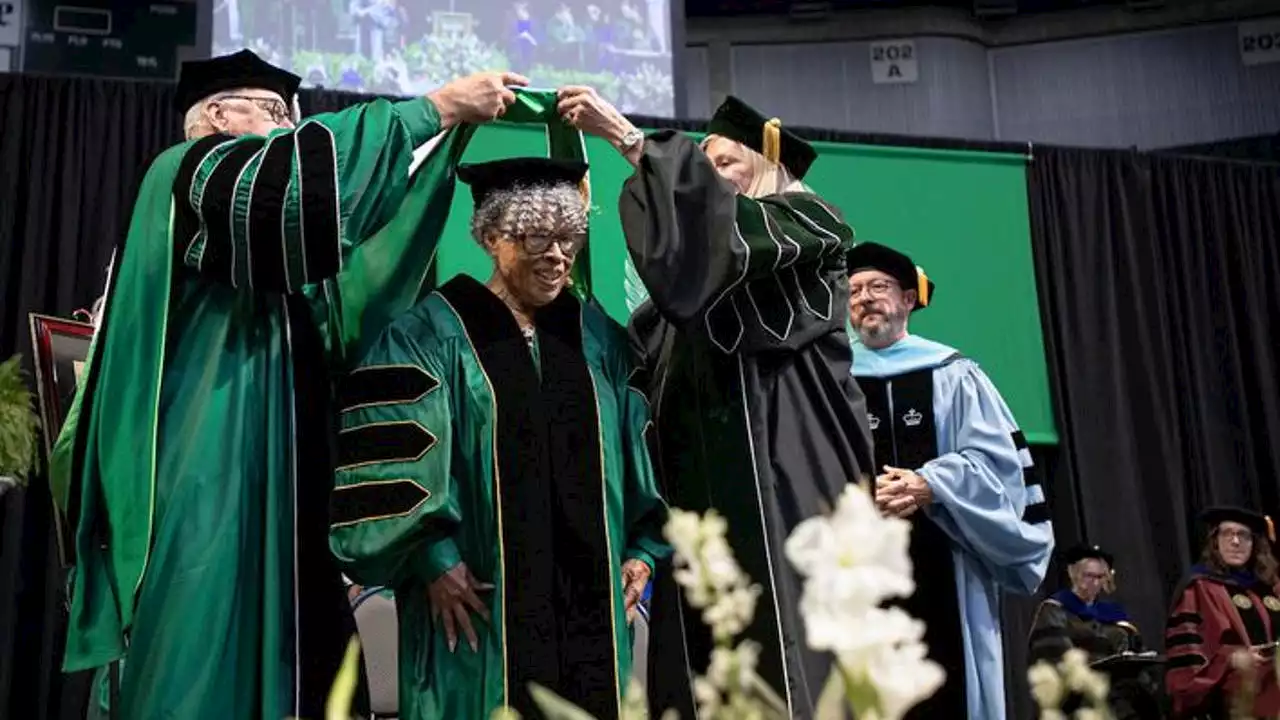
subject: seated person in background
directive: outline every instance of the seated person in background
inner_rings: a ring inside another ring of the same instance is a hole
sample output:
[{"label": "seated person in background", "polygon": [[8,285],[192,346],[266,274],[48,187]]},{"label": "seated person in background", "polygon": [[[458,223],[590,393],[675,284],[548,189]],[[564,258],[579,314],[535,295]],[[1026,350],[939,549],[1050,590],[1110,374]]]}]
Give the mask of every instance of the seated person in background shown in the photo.
[{"label": "seated person in background", "polygon": [[494,263],[487,284],[459,274],[390,326],[338,390],[341,424],[336,488],[331,501],[331,547],[352,581],[393,587],[401,625],[400,718],[482,720],[501,707],[513,707],[525,718],[538,717],[527,690],[531,681],[550,689],[602,720],[618,717],[632,662],[630,622],[655,563],[671,553],[660,536],[666,517],[647,450],[648,403],[633,383],[630,347],[625,331],[596,307],[565,291],[573,263],[587,236],[587,206],[579,189],[587,165],[528,157],[459,167],[458,178],[470,184],[476,203],[472,232]]},{"label": "seated person in background", "polygon": [[1091,662],[1111,678],[1110,705],[1116,720],[1162,717],[1159,704],[1160,687],[1159,658],[1132,655],[1121,662],[1117,656],[1140,653],[1142,649],[1142,637],[1120,604],[1099,599],[1101,594],[1115,592],[1113,556],[1097,546],[1078,545],[1066,551],[1062,556],[1071,584],[1045,599],[1039,607],[1030,637],[1029,662],[1045,661],[1056,664],[1069,649],[1078,648],[1086,652]]},{"label": "seated person in background", "polygon": [[1276,637],[1280,631],[1280,600],[1277,585],[1277,563],[1271,551],[1275,531],[1269,518],[1245,509],[1216,506],[1200,514],[1208,530],[1202,557],[1174,596],[1174,602],[1166,627],[1166,647],[1169,659],[1166,680],[1175,718],[1229,718],[1233,704],[1242,703],[1246,717],[1272,717],[1280,713],[1280,690],[1273,667]]},{"label": "seated person in background", "polygon": [[1141,651],[1141,637],[1136,627],[1129,622],[1127,614],[1120,604],[1098,599],[1101,594],[1115,592],[1113,557],[1098,547],[1081,545],[1070,548],[1061,557],[1066,565],[1071,586],[1059,590],[1044,600],[1038,609],[1030,640],[1030,659],[1033,663],[1040,660],[1057,662],[1068,649],[1076,647],[1086,651],[1092,661],[1121,653]]}]

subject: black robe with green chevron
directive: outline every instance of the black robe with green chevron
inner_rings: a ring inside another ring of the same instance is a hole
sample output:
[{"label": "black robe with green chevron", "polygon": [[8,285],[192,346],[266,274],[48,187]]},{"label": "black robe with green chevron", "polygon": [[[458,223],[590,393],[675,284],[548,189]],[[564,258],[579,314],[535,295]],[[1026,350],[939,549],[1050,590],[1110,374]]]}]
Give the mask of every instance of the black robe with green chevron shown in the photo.
[{"label": "black robe with green chevron", "polygon": [[[835,208],[809,192],[786,193],[754,199],[735,193],[693,141],[677,133],[660,132],[647,139],[638,172],[625,184],[619,206],[630,254],[651,297],[632,317],[632,335],[646,356],[658,447],[654,449],[665,496],[671,505],[699,512],[713,507],[728,520],[730,541],[741,566],[764,589],[748,636],[761,644],[760,673],[789,705],[788,717],[809,718],[829,671],[829,656],[807,650],[799,607],[802,583],[783,555],[785,539],[802,520],[832,509],[846,485],[874,472],[864,397],[850,374],[852,356],[847,331],[848,290],[844,259],[854,234]],[[697,615],[680,601],[669,572],[658,571],[652,601],[649,686],[653,711],[679,707],[682,717],[694,717],[688,674],[705,672],[712,640]]]}]

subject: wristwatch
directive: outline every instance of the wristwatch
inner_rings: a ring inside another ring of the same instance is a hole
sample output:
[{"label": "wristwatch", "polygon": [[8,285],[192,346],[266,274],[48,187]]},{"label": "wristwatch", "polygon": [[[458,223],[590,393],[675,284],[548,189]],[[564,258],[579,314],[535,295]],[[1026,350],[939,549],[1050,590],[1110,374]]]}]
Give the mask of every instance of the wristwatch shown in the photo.
[{"label": "wristwatch", "polygon": [[632,128],[622,136],[619,145],[620,151],[625,154],[634,148],[636,145],[644,140],[644,133],[640,130],[636,128]]}]

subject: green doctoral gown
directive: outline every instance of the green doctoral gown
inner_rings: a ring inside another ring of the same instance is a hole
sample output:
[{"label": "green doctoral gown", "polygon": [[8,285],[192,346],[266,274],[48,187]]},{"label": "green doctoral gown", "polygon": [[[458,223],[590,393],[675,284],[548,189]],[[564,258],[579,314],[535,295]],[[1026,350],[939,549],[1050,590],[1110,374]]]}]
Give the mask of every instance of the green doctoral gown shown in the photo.
[{"label": "green doctoral gown", "polygon": [[51,461],[55,496],[74,523],[75,567],[65,669],[95,668],[129,655],[121,679],[118,716],[127,720],[318,717],[353,626],[337,569],[327,551],[327,502],[332,483],[330,373],[348,366],[390,321],[419,299],[451,199],[454,167],[472,127],[444,133],[411,177],[412,151],[440,133],[440,119],[430,102],[420,99],[397,103],[378,101],[307,120],[295,130],[235,138],[220,135],[180,144],[159,155],[144,178],[125,245],[118,250],[101,325],[90,352],[88,369]]},{"label": "green doctoral gown", "polygon": [[[567,291],[535,315],[535,341],[529,344],[507,307],[481,283],[460,275],[394,323],[340,388],[339,465],[331,510],[331,545],[347,573],[360,583],[394,586],[400,622],[400,716],[407,719],[448,718],[484,720],[494,709],[508,705],[534,718],[526,686],[531,681],[547,686],[602,720],[617,717],[631,665],[631,634],[625,617],[621,565],[634,557],[652,565],[671,553],[660,537],[667,510],[658,494],[646,442],[651,429],[647,402],[638,385],[625,330]],[[431,618],[428,584],[460,561],[495,590],[480,595],[491,613],[489,624],[472,616],[481,643],[477,654],[462,640],[451,654],[442,627]]]}]

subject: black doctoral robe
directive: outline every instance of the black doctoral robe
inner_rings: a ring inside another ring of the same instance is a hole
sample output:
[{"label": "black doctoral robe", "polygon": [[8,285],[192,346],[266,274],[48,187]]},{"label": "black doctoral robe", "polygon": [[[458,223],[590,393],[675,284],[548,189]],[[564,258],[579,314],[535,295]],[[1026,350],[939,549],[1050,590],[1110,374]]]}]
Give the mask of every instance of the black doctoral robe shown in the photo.
[{"label": "black doctoral robe", "polygon": [[[735,193],[691,139],[666,130],[648,138],[638,171],[624,185],[619,207],[630,254],[651,297],[632,317],[632,335],[645,357],[657,434],[655,454],[665,495],[672,505],[691,511],[718,510],[728,521],[730,543],[743,569],[764,589],[747,636],[761,644],[759,673],[790,705],[790,717],[809,718],[830,668],[829,655],[808,650],[799,609],[802,582],[784,556],[784,541],[800,521],[833,508],[845,485],[873,471],[870,434],[862,395],[850,373],[852,355],[846,329],[848,291],[844,257],[854,233],[832,206],[810,193],[787,193],[756,200]],[[675,706],[685,718],[695,718],[689,673],[705,673],[713,640],[699,616],[681,601],[669,568],[658,568],[651,608],[649,694],[654,714]]]}]

